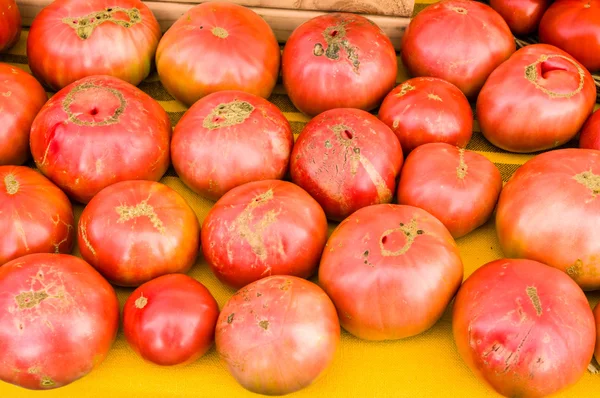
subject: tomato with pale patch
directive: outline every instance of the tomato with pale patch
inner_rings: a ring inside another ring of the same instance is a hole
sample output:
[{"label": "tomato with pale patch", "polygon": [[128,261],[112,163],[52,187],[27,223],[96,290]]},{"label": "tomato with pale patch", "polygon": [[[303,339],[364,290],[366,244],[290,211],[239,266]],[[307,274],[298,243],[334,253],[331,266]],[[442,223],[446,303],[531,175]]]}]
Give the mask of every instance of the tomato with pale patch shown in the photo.
[{"label": "tomato with pale patch", "polygon": [[0,0],[0,53],[10,48],[17,43],[21,35],[21,16],[15,0]]}]

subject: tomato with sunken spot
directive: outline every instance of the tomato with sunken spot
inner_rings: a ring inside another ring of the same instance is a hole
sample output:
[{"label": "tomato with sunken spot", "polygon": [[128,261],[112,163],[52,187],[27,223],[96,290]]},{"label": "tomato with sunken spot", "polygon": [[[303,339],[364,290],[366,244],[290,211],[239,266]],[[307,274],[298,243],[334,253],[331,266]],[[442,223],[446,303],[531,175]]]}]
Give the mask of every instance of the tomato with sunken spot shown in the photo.
[{"label": "tomato with sunken spot", "polygon": [[590,116],[582,128],[581,133],[579,139],[579,146],[580,148],[600,150],[600,112],[596,111]]},{"label": "tomato with sunken spot", "polygon": [[515,35],[522,36],[530,34],[536,31],[545,12],[550,4],[551,0],[490,0],[490,6],[501,15]]},{"label": "tomato with sunken spot", "polygon": [[21,16],[15,0],[0,0],[0,53],[10,48],[19,41],[21,33]]}]

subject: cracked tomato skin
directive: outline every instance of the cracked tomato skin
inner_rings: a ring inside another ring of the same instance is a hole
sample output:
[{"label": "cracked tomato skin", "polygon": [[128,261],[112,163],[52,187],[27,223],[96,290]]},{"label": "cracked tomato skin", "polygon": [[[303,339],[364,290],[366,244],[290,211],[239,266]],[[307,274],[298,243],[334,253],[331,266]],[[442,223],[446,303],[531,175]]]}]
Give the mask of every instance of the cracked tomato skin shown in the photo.
[{"label": "cracked tomato skin", "polygon": [[410,206],[383,204],[360,209],[342,222],[332,234],[323,253],[319,269],[319,283],[335,304],[343,328],[356,337],[367,340],[397,340],[422,333],[434,325],[442,315],[461,284],[463,276],[463,266],[456,243],[442,223],[424,210]]},{"label": "cracked tomato skin", "polygon": [[31,126],[37,114],[48,98],[46,92],[36,79],[21,69],[4,63],[0,63],[0,143],[0,165],[20,165],[30,158],[29,141]]},{"label": "cracked tomato skin", "polygon": [[541,154],[526,163],[518,169],[503,189],[499,199],[496,216],[496,228],[500,244],[505,255],[510,258],[524,258],[538,261],[566,272],[586,291],[600,289],[600,241],[598,237],[598,227],[600,223],[600,151],[585,149],[561,149]]},{"label": "cracked tomato skin", "polygon": [[259,279],[272,275],[289,275],[308,278],[314,274],[327,239],[328,226],[326,216],[319,204],[303,189],[289,182],[274,180],[248,183],[231,190],[216,203],[207,216],[202,227],[202,251],[213,272],[221,282],[238,289]]},{"label": "cracked tomato skin", "polygon": [[494,10],[500,14],[507,23],[513,33],[520,36],[530,34],[536,31],[545,12],[550,4],[550,0],[490,0],[490,5]]},{"label": "cracked tomato skin", "polygon": [[581,132],[579,139],[579,147],[586,149],[593,149],[600,150],[600,112],[596,111],[590,116],[584,125]]},{"label": "cracked tomato skin", "polygon": [[226,90],[239,90],[265,98],[270,96],[276,83],[279,73],[281,53],[279,45],[271,28],[260,16],[250,9],[236,4],[215,1],[198,5],[192,8],[179,18],[167,31],[159,44],[156,55],[157,70],[161,81],[168,92],[178,100],[189,106],[208,94]]},{"label": "cracked tomato skin", "polygon": [[116,336],[119,324],[119,305],[115,292],[108,282],[86,262],[74,256],[62,254],[31,254],[15,260],[0,267],[0,363],[0,380],[29,389],[44,390],[62,387],[85,376],[103,362]]},{"label": "cracked tomato skin", "polygon": [[331,365],[336,354],[340,339],[340,327],[335,308],[329,298],[319,286],[306,280],[292,276],[271,276],[255,282],[241,289],[223,307],[216,326],[216,350],[227,365],[230,372],[240,385],[252,392],[267,395],[284,395],[303,389],[316,381]]},{"label": "cracked tomato skin", "polygon": [[282,58],[282,74],[284,87],[294,105],[303,113],[312,116],[334,108],[356,108],[368,111],[377,107],[389,91],[394,87],[397,73],[397,59],[394,47],[384,32],[372,21],[362,16],[348,13],[331,13],[316,17],[304,23],[294,30],[285,45]]},{"label": "cracked tomato skin", "polygon": [[259,180],[282,179],[287,172],[293,143],[293,136],[290,124],[281,111],[275,105],[260,97],[240,91],[223,91],[207,95],[195,103],[184,115],[175,127],[171,144],[171,154],[174,167],[181,180],[195,192],[202,196],[216,201],[231,189],[245,183]]},{"label": "cracked tomato skin", "polygon": [[474,374],[497,392],[507,397],[543,397],[560,391],[577,382],[584,374],[593,355],[596,336],[594,318],[587,299],[582,290],[564,273],[535,261],[502,259],[487,264],[479,268],[464,282],[457,295],[454,306],[452,320],[454,339],[460,355]]},{"label": "cracked tomato skin", "polygon": [[58,0],[52,2],[37,15],[32,23],[27,40],[27,54],[32,74],[53,90],[57,91],[82,78],[95,75],[110,75],[136,85],[148,76],[156,49],[161,36],[160,26],[150,9],[140,0]]},{"label": "cracked tomato skin", "polygon": [[94,267],[111,283],[121,286],[136,286],[162,275],[174,273],[186,273],[195,262],[199,250],[200,238],[200,228],[198,220],[194,212],[182,196],[168,186],[152,181],[125,181],[111,185],[98,193],[85,208],[79,220],[78,231],[78,244],[83,258]]},{"label": "cracked tomato skin", "polygon": [[10,48],[18,42],[20,38],[22,28],[21,27],[21,16],[15,0],[0,0],[0,53]]},{"label": "cracked tomato skin", "polygon": [[51,98],[44,106],[35,119],[31,129],[30,144],[32,154],[37,167],[73,199],[85,204],[102,189],[119,181],[132,180],[147,180],[158,181],[167,170],[170,160],[170,145],[171,125],[167,113],[156,101],[136,87],[114,77],[106,76],[92,76],[80,80],[66,87]]},{"label": "cracked tomato skin", "polygon": [[339,222],[362,207],[382,203],[390,203],[396,187],[396,180],[403,163],[403,155],[401,145],[392,130],[374,116],[364,111],[356,109],[334,109],[323,113],[312,119],[301,132],[293,148],[290,168],[292,181],[307,191],[323,208],[328,218]]},{"label": "cracked tomato skin", "polygon": [[73,247],[75,235],[74,220],[72,206],[66,195],[57,187],[45,177],[33,169],[22,166],[0,166],[0,225],[4,226],[0,239],[0,266],[19,257],[34,253],[70,253]]}]

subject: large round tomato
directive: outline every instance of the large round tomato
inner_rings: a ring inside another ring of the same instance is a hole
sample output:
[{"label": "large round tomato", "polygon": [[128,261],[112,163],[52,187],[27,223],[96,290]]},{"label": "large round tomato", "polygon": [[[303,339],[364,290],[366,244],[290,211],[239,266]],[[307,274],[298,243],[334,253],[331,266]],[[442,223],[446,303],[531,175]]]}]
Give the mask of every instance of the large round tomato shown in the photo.
[{"label": "large round tomato", "polygon": [[145,282],[165,274],[187,272],[195,262],[199,250],[200,228],[195,213],[177,192],[161,183],[149,181],[123,181],[105,188],[94,197],[85,208],[79,220],[78,235],[78,243],[83,258],[92,265],[111,283],[122,286],[138,286]]},{"label": "large round tomato", "polygon": [[191,105],[199,99],[211,93],[226,90],[240,90],[265,98],[269,97],[276,83],[279,74],[280,58],[280,47],[269,25],[252,10],[235,4],[224,2],[210,2],[195,6],[189,10],[176,21],[165,34],[160,43],[156,55],[156,63],[161,82],[171,95],[187,105]]},{"label": "large round tomato", "polygon": [[441,78],[457,86],[468,98],[475,98],[488,77],[496,67],[509,58],[516,48],[515,42],[508,26],[501,16],[488,6],[480,2],[468,0],[445,0],[427,7],[412,19],[403,37],[402,48],[402,61],[413,76],[429,76]]},{"label": "large round tomato", "polygon": [[261,97],[238,91],[224,91],[211,94],[197,101],[184,115],[175,127],[171,144],[171,154],[175,170],[182,180],[195,192],[205,197],[216,200],[235,187],[251,181],[283,178],[287,171],[293,143],[293,136],[289,122],[277,107]]},{"label": "large round tomato", "polygon": [[70,253],[73,247],[75,233],[73,212],[71,204],[66,195],[46,178],[32,169],[22,166],[0,166],[0,223],[2,230],[0,237],[0,266],[7,262],[30,253]]},{"label": "large round tomato", "polygon": [[232,375],[243,387],[255,393],[270,395],[281,395],[297,391],[313,383],[332,364],[340,339],[340,327],[335,309],[328,296],[316,285],[303,279],[291,276],[271,276],[248,285],[236,293],[223,308],[216,325],[216,347],[219,354],[226,363]]},{"label": "large round tomato", "polygon": [[339,108],[357,108],[365,110],[371,110],[378,106],[386,95],[394,86],[397,73],[397,60],[394,48],[390,40],[378,26],[363,16],[345,13],[332,13],[316,17],[299,26],[288,39],[283,52],[282,65],[283,82],[290,99],[301,112],[313,116],[330,109]]},{"label": "large round tomato", "polygon": [[153,58],[161,35],[160,26],[149,8],[141,0],[55,0],[44,8],[35,18],[31,26],[27,41],[27,53],[30,67],[34,75],[49,87],[56,91],[84,77],[95,75],[111,75],[135,85],[139,84],[149,74]]},{"label": "large round tomato", "polygon": [[292,275],[305,278],[310,277],[315,271],[327,238],[328,225],[325,213],[316,201],[305,191],[292,183],[277,180],[252,182],[233,189],[220,199],[207,215],[202,227],[202,248],[206,259],[215,275],[223,282],[236,288],[240,288],[259,279],[272,275]]},{"label": "large round tomato", "polygon": [[18,68],[0,62],[0,143],[0,165],[21,165],[30,157],[29,144],[30,129],[34,119],[41,108],[48,99],[45,91],[38,81],[29,74]]},{"label": "large round tomato", "polygon": [[392,129],[399,139],[404,152],[408,153],[420,145],[433,142],[442,142],[461,147],[466,147],[471,138],[473,129],[473,115],[471,107],[466,97],[457,87],[443,80],[435,78],[413,78],[396,87],[384,100],[379,111],[379,118]]},{"label": "large round tomato", "polygon": [[137,88],[119,79],[108,76],[92,76],[78,81],[64,88],[47,102],[34,121],[30,137],[31,151],[37,167],[47,176],[75,200],[85,203],[106,186],[125,180],[159,180],[168,169],[170,158],[169,152],[171,127],[167,113],[155,100]]},{"label": "large round tomato", "polygon": [[15,0],[0,0],[0,52],[6,50],[16,44],[20,38],[21,32],[21,16]]},{"label": "large round tomato", "polygon": [[584,125],[581,132],[579,139],[579,148],[595,149],[600,150],[600,112],[596,111],[590,116]]},{"label": "large round tomato", "polygon": [[534,158],[518,169],[501,193],[497,210],[496,227],[502,249],[507,256],[513,258],[525,258],[542,262],[566,272],[585,290],[600,290],[600,239],[598,239],[598,227],[600,223],[600,151],[585,149],[564,149],[545,153]]},{"label": "large round tomato", "polygon": [[396,178],[400,171],[403,161],[401,145],[391,129],[373,115],[359,109],[334,109],[323,113],[311,120],[300,134],[293,149],[291,163],[291,176],[294,182],[305,190],[319,202],[330,219],[340,221],[361,207],[381,203],[390,203],[396,186]]},{"label": "large round tomato", "polygon": [[565,274],[538,262],[526,260],[497,260],[481,267],[468,278],[458,292],[454,305],[452,324],[454,337],[459,353],[473,373],[497,392],[507,397],[541,397],[555,393],[577,382],[585,372],[593,354],[596,335],[593,315],[585,295],[577,285]]},{"label": "large round tomato", "polygon": [[409,206],[393,205],[375,205],[358,210],[339,225],[330,238],[324,251],[319,270],[319,283],[335,304],[342,326],[350,333],[360,338],[370,340],[394,340],[416,335],[430,328],[440,318],[462,282],[463,266],[457,245],[443,224],[424,210]]},{"label": "large round tomato", "polygon": [[600,0],[560,0],[553,3],[548,9],[541,20],[539,28],[539,34],[541,42],[557,46],[567,52],[574,57],[592,72],[600,71]]},{"label": "large round tomato", "polygon": [[421,146],[409,155],[403,167],[398,189],[398,203],[422,208],[434,216],[446,226],[454,238],[462,237],[485,223],[491,216],[502,188],[502,179],[498,168],[490,161],[480,154],[441,143],[434,143]]},{"label": "large round tomato", "polygon": [[20,258],[0,267],[0,346],[0,380],[30,389],[42,390],[62,387],[87,375],[104,360],[116,336],[119,323],[119,304],[113,288],[86,262],[76,257],[62,254],[32,254]]},{"label": "large round tomato", "polygon": [[486,82],[477,100],[477,115],[483,135],[495,146],[511,152],[533,152],[554,148],[571,140],[578,132],[593,109],[596,99],[596,89],[592,76],[578,62],[565,52],[553,46],[542,44],[525,46],[494,71]]},{"label": "large round tomato", "polygon": [[515,35],[527,35],[537,30],[541,19],[550,4],[551,0],[490,0],[490,6],[501,15]]},{"label": "large round tomato", "polygon": [[174,274],[159,277],[144,284],[135,290],[126,301],[123,312],[124,334],[131,348],[145,360],[163,366],[192,363],[206,353],[214,342],[214,332],[219,312],[218,304],[205,286],[188,276],[181,274]]}]

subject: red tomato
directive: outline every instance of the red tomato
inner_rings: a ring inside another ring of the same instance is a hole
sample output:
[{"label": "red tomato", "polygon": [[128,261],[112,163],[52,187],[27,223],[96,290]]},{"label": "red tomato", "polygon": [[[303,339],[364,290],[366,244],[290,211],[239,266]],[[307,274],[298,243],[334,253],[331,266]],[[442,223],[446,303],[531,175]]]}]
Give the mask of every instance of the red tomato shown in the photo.
[{"label": "red tomato", "polygon": [[342,327],[359,338],[369,340],[395,340],[419,334],[433,326],[441,316],[461,284],[463,275],[463,266],[457,245],[443,224],[424,210],[409,206],[393,205],[377,205],[360,209],[342,222],[332,234],[324,251],[319,270],[319,282],[336,306]]},{"label": "red tomato", "polygon": [[280,47],[269,25],[254,11],[238,5],[225,2],[211,2],[195,6],[178,19],[165,34],[159,45],[156,56],[156,65],[162,84],[172,96],[189,106],[206,95],[222,90],[240,90],[265,98],[269,97],[276,83],[279,74],[280,58]]},{"label": "red tomato", "polygon": [[588,119],[584,125],[581,132],[579,140],[579,148],[595,149],[600,150],[600,112],[594,112]]},{"label": "red tomato", "polygon": [[324,211],[314,199],[302,189],[289,182],[273,180],[249,183],[233,189],[220,199],[211,210],[204,221],[202,229],[202,247],[205,258],[218,279],[229,286],[240,288],[259,279],[272,275],[290,275],[307,278],[314,274],[327,239],[328,224]]},{"label": "red tomato", "polygon": [[404,152],[408,153],[420,145],[433,142],[442,142],[461,147],[466,147],[471,138],[473,129],[473,115],[471,107],[466,97],[457,87],[443,80],[435,78],[413,78],[398,86],[387,95],[379,110],[379,118],[392,129],[399,139]]},{"label": "red tomato", "polygon": [[73,247],[75,231],[74,226],[74,219],[72,207],[66,195],[46,178],[32,169],[22,166],[0,166],[0,182],[2,189],[0,189],[0,224],[3,230],[0,236],[0,266],[7,262],[30,253],[70,253]]},{"label": "red tomato", "polygon": [[119,304],[113,288],[89,265],[77,257],[61,254],[32,254],[20,258],[0,267],[0,366],[0,380],[30,389],[44,390],[62,387],[83,377],[103,362],[116,336],[119,323]]},{"label": "red tomato", "polygon": [[10,48],[19,41],[21,33],[21,16],[15,0],[0,0],[0,53]]},{"label": "red tomato", "polygon": [[283,82],[290,99],[301,112],[313,116],[333,108],[359,108],[367,111],[376,108],[395,84],[397,72],[397,57],[391,41],[377,25],[363,16],[346,13],[332,13],[316,17],[299,26],[288,39],[283,52],[282,65]]},{"label": "red tomato", "polygon": [[181,195],[172,189],[158,182],[146,181],[123,181],[110,186],[99,192],[85,208],[79,220],[78,243],[83,258],[92,265],[111,283],[121,286],[138,286],[145,282],[165,274],[187,272],[195,262],[199,250],[200,226],[195,214]]},{"label": "red tomato", "polygon": [[29,148],[29,139],[31,126],[35,117],[48,98],[46,92],[37,80],[23,70],[0,62],[0,143],[0,165],[21,165],[30,157]]},{"label": "red tomato", "polygon": [[340,339],[340,327],[335,308],[325,293],[316,285],[303,279],[291,276],[272,276],[255,282],[238,291],[227,303],[220,314],[216,328],[216,347],[219,354],[226,363],[232,375],[243,387],[255,393],[270,395],[283,395],[302,389],[313,383],[332,364]]},{"label": "red tomato", "polygon": [[515,35],[527,35],[536,31],[545,12],[550,4],[551,0],[490,0],[490,6],[501,15]]},{"label": "red tomato", "polygon": [[171,150],[174,168],[182,180],[197,193],[212,200],[216,200],[235,187],[255,180],[282,179],[287,171],[293,143],[293,136],[289,122],[277,107],[261,97],[238,91],[224,91],[207,95],[194,104],[184,115],[174,129]]},{"label": "red tomato", "polygon": [[541,263],[525,260],[497,260],[481,267],[466,280],[459,291],[455,300],[452,324],[455,341],[461,356],[473,373],[497,392],[508,397],[543,397],[559,391],[577,382],[585,372],[593,354],[596,335],[593,315],[585,295],[577,285],[566,275]]},{"label": "red tomato", "polygon": [[63,89],[49,100],[35,119],[32,127],[30,140],[33,157],[38,168],[75,200],[85,203],[106,186],[125,180],[159,180],[168,169],[170,158],[169,151],[171,127],[167,113],[155,100],[137,88],[119,79],[108,76],[95,76],[82,79]]},{"label": "red tomato", "polygon": [[594,314],[596,326],[596,340],[595,353],[595,357],[597,362],[600,362],[600,303],[598,304],[597,304],[594,310]]},{"label": "red tomato", "polygon": [[215,327],[219,313],[218,304],[205,286],[188,276],[181,274],[174,274],[159,277],[142,285],[133,292],[126,302],[123,311],[124,334],[131,348],[145,360],[163,366],[192,363],[205,354],[213,344]]},{"label": "red tomato", "polygon": [[537,156],[518,169],[501,193],[497,210],[496,227],[502,249],[507,256],[513,258],[525,258],[542,262],[566,272],[585,290],[600,290],[600,240],[596,237],[600,219],[600,151],[585,149],[565,149],[548,152]]},{"label": "red tomato", "polygon": [[401,146],[391,129],[372,115],[359,109],[334,109],[323,113],[311,120],[300,134],[293,149],[291,163],[291,175],[293,182],[306,190],[323,207],[329,219],[340,221],[358,209],[369,205],[381,203],[390,203],[396,186],[396,179],[402,166],[403,158]]},{"label": "red tomato", "polygon": [[160,26],[149,8],[141,0],[57,0],[49,3],[35,18],[31,26],[27,41],[27,53],[30,67],[34,75],[49,87],[56,91],[84,77],[95,75],[110,75],[136,85],[148,76],[153,58],[161,35]]},{"label": "red tomato", "polygon": [[574,57],[592,72],[600,71],[600,0],[560,0],[555,2],[550,6],[540,22],[539,31],[540,41],[559,47]]},{"label": "red tomato", "polygon": [[511,152],[533,152],[555,148],[571,140],[578,132],[593,109],[596,99],[596,88],[590,73],[568,54],[553,46],[541,44],[525,46],[494,71],[486,82],[477,100],[477,115],[483,135],[495,146]]},{"label": "red tomato", "polygon": [[507,59],[515,52],[516,44],[508,26],[501,16],[488,6],[477,1],[465,0],[445,0],[427,7],[412,19],[403,37],[402,48],[402,61],[413,76],[429,76],[441,78],[455,85],[468,97],[474,100],[487,78],[495,68]]}]

